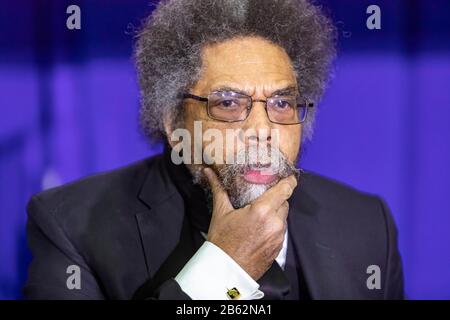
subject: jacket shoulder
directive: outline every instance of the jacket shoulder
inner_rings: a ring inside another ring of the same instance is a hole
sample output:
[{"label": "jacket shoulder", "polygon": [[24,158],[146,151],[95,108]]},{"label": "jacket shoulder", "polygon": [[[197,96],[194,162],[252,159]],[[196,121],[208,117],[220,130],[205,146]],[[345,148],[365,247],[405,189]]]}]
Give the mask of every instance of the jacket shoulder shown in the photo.
[{"label": "jacket shoulder", "polygon": [[319,215],[321,220],[343,230],[357,228],[361,230],[385,231],[388,221],[391,217],[389,208],[381,197],[373,194],[361,191],[344,183],[320,175],[312,172],[306,171],[303,175],[299,185],[300,188],[298,196],[301,202],[303,196],[308,195],[310,205]]},{"label": "jacket shoulder", "polygon": [[149,171],[156,166],[160,159],[160,155],[154,157],[148,158],[117,169],[89,176],[64,185],[49,189],[34,195],[31,199],[28,205],[28,210],[30,214],[31,208],[38,203],[46,209],[46,211],[62,219],[61,215],[68,215],[76,208],[76,212],[89,211],[94,207],[103,206],[117,209],[126,206],[130,209],[134,202],[136,206],[140,204],[138,201],[130,201],[131,198],[136,200],[140,189]]},{"label": "jacket shoulder", "polygon": [[322,203],[340,203],[345,204],[346,202],[350,203],[369,203],[378,202],[382,199],[377,195],[362,191],[345,183],[336,180],[310,171],[305,171],[301,179],[300,186],[311,195],[320,199]]}]

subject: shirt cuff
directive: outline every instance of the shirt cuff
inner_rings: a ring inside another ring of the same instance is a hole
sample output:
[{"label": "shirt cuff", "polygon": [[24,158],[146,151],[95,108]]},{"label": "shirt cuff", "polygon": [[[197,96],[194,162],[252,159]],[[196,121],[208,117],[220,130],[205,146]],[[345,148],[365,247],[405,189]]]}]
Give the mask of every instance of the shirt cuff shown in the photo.
[{"label": "shirt cuff", "polygon": [[219,300],[232,299],[247,300],[260,299],[264,296],[263,292],[259,290],[259,284],[254,280],[227,254],[221,248],[206,240],[205,242],[183,268],[175,278],[182,290],[194,300]]}]

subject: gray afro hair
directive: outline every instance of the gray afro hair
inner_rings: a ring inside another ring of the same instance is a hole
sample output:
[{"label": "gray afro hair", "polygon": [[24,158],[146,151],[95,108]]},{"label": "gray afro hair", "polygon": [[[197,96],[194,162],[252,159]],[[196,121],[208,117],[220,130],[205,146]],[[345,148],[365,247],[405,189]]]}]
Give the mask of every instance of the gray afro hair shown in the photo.
[{"label": "gray afro hair", "polygon": [[[284,49],[290,58],[295,71],[301,95],[316,102],[320,99],[326,86],[332,61],[335,55],[335,47],[336,31],[330,20],[321,12],[320,8],[304,0],[162,0],[143,25],[137,36],[135,56],[141,95],[140,122],[144,132],[149,138],[161,137],[164,133],[163,119],[170,119],[174,126],[180,122],[183,108],[180,93],[187,91],[199,80],[201,68],[201,51],[204,46],[243,36],[256,36],[268,40]],[[311,139],[316,110],[315,106],[303,126],[303,141]]]}]

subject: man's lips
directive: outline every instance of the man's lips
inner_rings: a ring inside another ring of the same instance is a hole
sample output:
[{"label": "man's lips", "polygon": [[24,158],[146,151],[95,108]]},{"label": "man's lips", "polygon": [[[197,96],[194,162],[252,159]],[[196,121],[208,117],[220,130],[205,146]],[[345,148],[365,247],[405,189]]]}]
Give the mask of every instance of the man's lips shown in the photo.
[{"label": "man's lips", "polygon": [[277,174],[276,174],[272,171],[268,169],[247,169],[243,175],[244,180],[245,180],[250,183],[255,184],[269,184],[276,180],[277,178]]}]

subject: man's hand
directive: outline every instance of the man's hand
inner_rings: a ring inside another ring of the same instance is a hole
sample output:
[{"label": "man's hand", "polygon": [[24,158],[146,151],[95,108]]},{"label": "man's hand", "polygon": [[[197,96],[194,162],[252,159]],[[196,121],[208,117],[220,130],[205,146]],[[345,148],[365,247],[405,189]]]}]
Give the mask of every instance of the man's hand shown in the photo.
[{"label": "man's hand", "polygon": [[254,280],[258,280],[269,268],[281,250],[287,225],[287,219],[289,207],[288,200],[297,184],[297,181],[293,175],[281,180],[252,203],[243,208],[235,210],[232,205],[227,194],[217,176],[209,167],[204,170],[207,177],[213,193],[213,212],[208,235],[208,240],[223,250],[243,268]]}]

